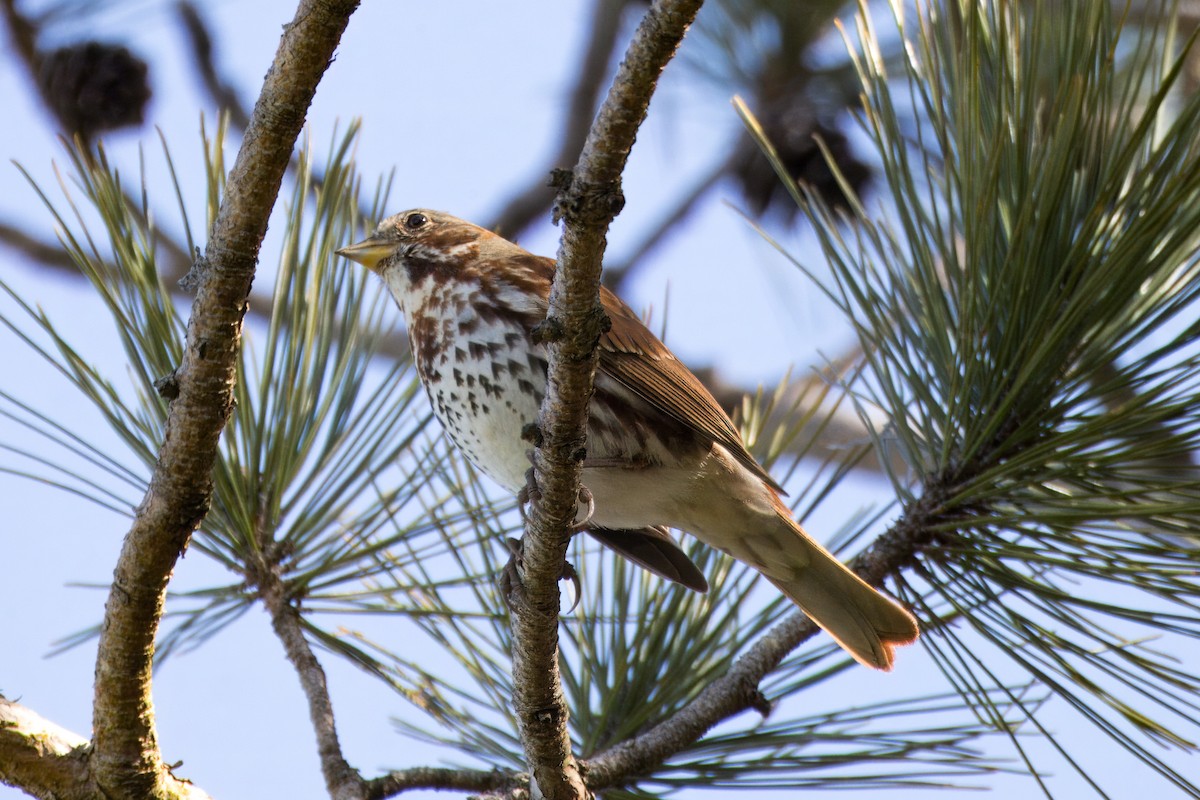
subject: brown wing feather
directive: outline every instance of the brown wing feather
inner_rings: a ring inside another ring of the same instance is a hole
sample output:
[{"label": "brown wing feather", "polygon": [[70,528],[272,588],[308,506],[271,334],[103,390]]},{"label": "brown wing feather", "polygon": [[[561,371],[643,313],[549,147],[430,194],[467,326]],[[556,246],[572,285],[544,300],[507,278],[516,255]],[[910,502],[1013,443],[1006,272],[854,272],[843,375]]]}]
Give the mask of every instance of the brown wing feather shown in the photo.
[{"label": "brown wing feather", "polygon": [[[641,321],[623,301],[605,287],[601,287],[600,302],[612,321],[611,329],[600,339],[600,370],[657,410],[723,446],[733,456],[776,491],[786,494],[746,449],[738,432],[723,409],[699,380]],[[522,252],[530,277],[534,277],[544,303],[548,296],[555,267],[555,260]],[[516,250],[520,249],[504,240],[496,239]],[[509,259],[518,254],[504,253]]]},{"label": "brown wing feather", "polygon": [[600,369],[656,409],[723,446],[739,461],[776,490],[782,492],[781,488],[746,449],[737,430],[715,399],[699,380],[641,321],[627,305],[608,289],[601,287],[601,303],[613,323],[611,329],[600,338]]},{"label": "brown wing feather", "polygon": [[701,594],[707,592],[708,584],[704,575],[663,527],[648,527],[640,530],[612,530],[592,527],[588,531],[590,535],[628,560],[665,579],[682,585]]}]

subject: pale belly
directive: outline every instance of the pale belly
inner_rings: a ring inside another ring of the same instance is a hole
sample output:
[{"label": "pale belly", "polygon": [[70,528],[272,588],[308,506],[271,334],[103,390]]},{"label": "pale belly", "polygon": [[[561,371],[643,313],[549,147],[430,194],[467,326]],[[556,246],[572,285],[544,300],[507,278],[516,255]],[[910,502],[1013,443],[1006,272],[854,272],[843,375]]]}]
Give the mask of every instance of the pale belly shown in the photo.
[{"label": "pale belly", "polygon": [[[480,326],[471,325],[470,337],[447,335],[472,319],[467,316],[438,321],[421,343],[412,338],[417,366],[434,412],[449,438],[476,468],[513,494],[526,487],[532,443],[522,438],[524,428],[537,420],[545,389],[545,356],[540,352],[530,353],[524,342],[484,334]],[[611,529],[635,529],[663,524],[688,530],[693,522],[691,512],[711,491],[703,478],[712,443],[699,441],[685,442],[689,457],[681,464],[668,440],[678,445],[679,426],[652,413],[616,414],[612,402],[620,402],[624,411],[645,411],[632,396],[601,374],[597,376],[597,394],[609,399],[603,408],[593,402],[583,480],[595,499],[594,524]],[[722,448],[716,446],[717,463],[726,461]]]},{"label": "pale belly", "polygon": [[435,383],[423,381],[435,414],[450,439],[474,466],[509,491],[514,493],[526,485],[525,473],[531,465],[527,453],[534,445],[522,439],[522,429],[537,419],[542,393],[519,389],[515,380],[498,381],[490,362],[469,359],[461,360],[450,354],[445,365],[439,365],[441,380]]},{"label": "pale belly", "polygon": [[[475,467],[513,494],[525,487],[533,444],[521,438],[524,427],[538,418],[544,382],[520,390],[512,380],[498,383],[489,362],[460,357],[461,350],[447,352],[444,364],[439,356],[435,370],[441,377],[434,381],[423,381],[435,414],[448,436]],[[676,469],[615,458],[607,452],[594,461],[585,462],[583,484],[593,493],[595,508],[593,519],[598,526],[616,529],[637,528],[674,522],[679,515],[678,500],[691,494],[688,479]],[[505,368],[525,375],[516,365]],[[588,446],[600,445],[594,435]],[[581,504],[580,519],[586,514]]]}]

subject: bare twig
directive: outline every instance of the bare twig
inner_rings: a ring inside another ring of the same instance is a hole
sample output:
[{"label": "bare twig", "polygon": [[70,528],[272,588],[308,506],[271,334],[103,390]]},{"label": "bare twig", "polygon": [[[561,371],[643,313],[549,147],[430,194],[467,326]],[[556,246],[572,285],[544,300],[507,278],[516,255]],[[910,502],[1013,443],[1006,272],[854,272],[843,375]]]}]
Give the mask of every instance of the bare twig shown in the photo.
[{"label": "bare twig", "polygon": [[219,109],[224,110],[229,116],[230,122],[239,130],[245,130],[249,122],[249,115],[242,103],[235,87],[220,76],[215,63],[213,42],[207,26],[195,5],[187,0],[181,0],[175,7],[188,38],[194,63],[200,76],[202,84]]},{"label": "bare twig", "polygon": [[587,411],[597,361],[596,346],[607,322],[598,300],[601,266],[608,227],[622,205],[620,178],[659,77],[701,5],[701,0],[659,0],[650,8],[634,36],[572,174],[561,183],[557,208],[564,225],[547,319],[542,328],[549,352],[548,389],[540,417],[543,439],[536,451],[534,468],[537,487],[526,528],[522,585],[513,601],[515,707],[533,783],[547,798],[583,798],[587,793],[570,747],[568,716],[557,665],[559,594],[557,582],[562,570],[579,493]]},{"label": "bare twig", "polygon": [[[339,741],[325,673],[305,637],[300,614],[287,595],[286,588],[280,577],[277,564],[264,555],[253,576],[272,622],[273,629],[283,644],[288,658],[296,671],[308,704],[310,717],[316,736],[322,772],[330,797],[339,800],[361,800],[367,796],[367,785],[360,775],[344,758]],[[269,554],[278,548],[266,546],[264,552]]]},{"label": "bare twig", "polygon": [[242,323],[258,254],[271,210],[308,107],[357,0],[302,0],[294,21],[286,29],[230,175],[208,244],[207,257],[196,275],[197,293],[192,309],[183,363],[177,372],[178,396],[172,401],[156,469],[121,551],[108,601],[98,647],[95,686],[92,774],[100,791],[111,798],[165,796],[174,780],[163,763],[158,746],[150,688],[152,658],[168,580],[176,561],[209,507],[218,441],[231,407]]},{"label": "bare twig", "polygon": [[679,200],[671,211],[663,217],[647,237],[642,240],[622,262],[605,267],[603,278],[606,285],[617,294],[621,293],[622,287],[645,256],[663,242],[669,232],[686,219],[693,209],[724,176],[728,170],[730,161],[727,159],[716,165],[685,194]]},{"label": "bare twig", "polygon": [[535,219],[548,212],[554,199],[554,192],[547,181],[547,175],[554,169],[566,166],[576,159],[587,138],[611,57],[615,47],[623,13],[631,0],[594,0],[593,15],[588,28],[591,35],[570,100],[561,134],[557,137],[560,144],[559,150],[552,158],[548,169],[536,171],[534,181],[506,202],[499,216],[486,227],[514,241]]},{"label": "bare twig", "polygon": [[367,782],[367,800],[384,800],[410,790],[452,790],[482,793],[518,791],[527,792],[528,776],[520,776],[494,770],[490,771],[450,768],[419,767],[392,772]]}]

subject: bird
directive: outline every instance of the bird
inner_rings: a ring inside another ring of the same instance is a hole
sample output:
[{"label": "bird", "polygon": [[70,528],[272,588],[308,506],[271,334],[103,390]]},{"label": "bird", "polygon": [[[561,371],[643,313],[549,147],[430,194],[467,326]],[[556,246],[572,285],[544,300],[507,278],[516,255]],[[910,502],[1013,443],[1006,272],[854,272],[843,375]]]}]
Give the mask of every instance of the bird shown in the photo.
[{"label": "bird", "polygon": [[[774,585],[858,662],[884,672],[893,668],[895,648],[916,641],[919,631],[915,618],[903,606],[861,579],[800,527],[781,498],[785,492],[748,451],[732,421],[701,382],[616,294],[601,286],[600,303],[612,323],[598,343],[599,360],[590,407],[582,482],[590,497],[589,534],[651,572],[700,592],[708,588],[704,577],[673,539],[668,529],[680,530],[752,567]],[[367,239],[335,251],[380,276],[405,318],[414,364],[434,412],[449,438],[475,467],[512,493],[527,487],[528,443],[522,436],[536,422],[547,385],[548,351],[533,329],[545,320],[556,261],[532,253],[488,230],[440,211],[417,208],[385,218]]]}]

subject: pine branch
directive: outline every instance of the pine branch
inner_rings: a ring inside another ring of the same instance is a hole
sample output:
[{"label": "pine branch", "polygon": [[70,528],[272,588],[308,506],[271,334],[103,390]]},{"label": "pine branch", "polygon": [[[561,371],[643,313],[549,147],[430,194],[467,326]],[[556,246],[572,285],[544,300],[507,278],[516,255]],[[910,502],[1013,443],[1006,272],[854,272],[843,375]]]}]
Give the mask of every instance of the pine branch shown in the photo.
[{"label": "pine branch", "polygon": [[418,767],[392,772],[366,783],[366,800],[384,800],[410,790],[450,790],[474,792],[485,794],[514,791],[528,792],[527,776],[512,775],[498,770],[487,771],[481,770],[429,767]]},{"label": "pine branch", "polygon": [[206,258],[195,277],[198,290],[189,324],[185,357],[176,375],[178,394],[171,404],[164,440],[150,485],[122,548],[108,602],[97,654],[91,770],[97,785],[111,797],[142,797],[163,795],[169,776],[159,752],[150,690],[152,655],[171,570],[209,507],[218,440],[231,408],[243,315],[267,221],[307,109],[357,1],[325,2],[302,0],[293,23],[285,31],[233,169],[209,241]]},{"label": "pine branch", "polygon": [[281,549],[273,542],[264,542],[263,552],[252,576],[272,622],[272,626],[297,674],[309,708],[310,717],[316,737],[322,772],[330,797],[339,800],[361,800],[367,796],[367,787],[359,772],[345,760],[339,741],[325,673],[305,636],[300,612],[293,603],[280,576],[276,555]]},{"label": "pine branch", "polygon": [[512,599],[513,613],[515,706],[532,778],[547,798],[575,798],[587,795],[572,752],[567,724],[568,715],[557,665],[559,594],[558,587],[579,495],[587,412],[597,361],[596,345],[607,321],[598,301],[601,266],[607,228],[622,206],[620,179],[638,128],[644,120],[656,83],[702,3],[698,0],[660,0],[650,8],[634,36],[571,176],[561,179],[557,209],[564,226],[547,318],[542,328],[549,346],[548,388],[540,418],[542,441],[535,451],[534,476],[536,484],[524,541],[522,585]]}]

